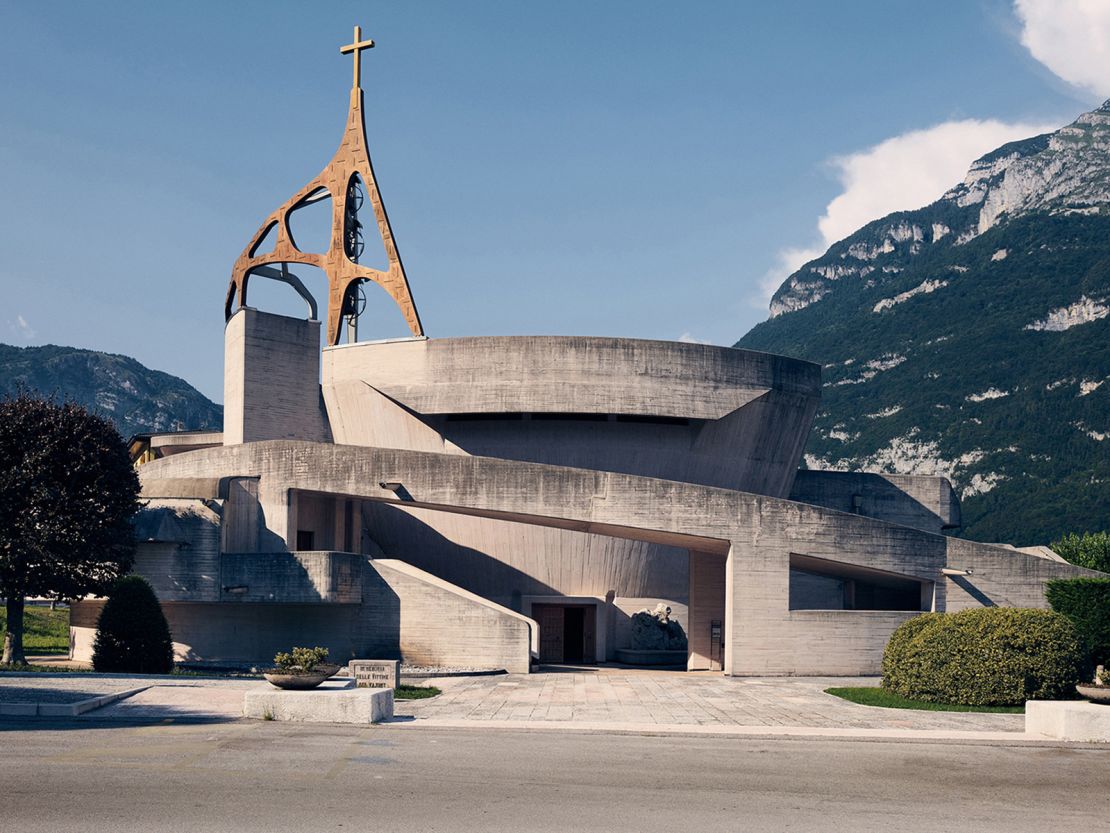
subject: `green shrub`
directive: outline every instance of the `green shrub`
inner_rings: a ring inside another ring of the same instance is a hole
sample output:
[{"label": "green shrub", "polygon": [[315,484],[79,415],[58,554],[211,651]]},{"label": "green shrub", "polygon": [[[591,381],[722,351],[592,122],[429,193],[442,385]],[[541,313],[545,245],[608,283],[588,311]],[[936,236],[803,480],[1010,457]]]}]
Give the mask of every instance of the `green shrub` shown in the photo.
[{"label": "green shrub", "polygon": [[1090,662],[1094,665],[1110,663],[1110,578],[1075,578],[1071,579],[1053,579],[1046,583],[1046,597],[1052,608],[1067,617],[1074,625]]},{"label": "green shrub", "polygon": [[1050,545],[1052,550],[1072,564],[1094,570],[1110,573],[1110,532],[1103,531],[1094,533],[1086,532],[1082,534],[1070,533]]},{"label": "green shrub", "polygon": [[93,666],[96,671],[107,672],[166,674],[173,669],[173,649],[170,631],[161,607],[149,583],[139,575],[122,576],[112,587],[97,622],[97,631],[94,643]]},{"label": "green shrub", "polygon": [[275,668],[288,673],[302,672],[306,673],[314,671],[318,665],[327,660],[329,653],[328,648],[318,647],[314,648],[294,647],[289,653],[277,653],[274,658]]},{"label": "green shrub", "polygon": [[907,621],[894,632],[883,655],[883,688],[907,698],[929,702],[981,706],[996,705],[1018,705],[1029,699],[1053,699],[1072,695],[1082,669],[1083,655],[1075,628],[1065,616],[1051,611],[1013,608],[978,608],[951,614],[926,614]]},{"label": "green shrub", "polygon": [[904,666],[908,652],[919,632],[937,618],[945,615],[940,613],[925,613],[909,620],[896,629],[889,639],[884,651],[882,670],[885,687],[888,680],[898,675],[900,669]]}]

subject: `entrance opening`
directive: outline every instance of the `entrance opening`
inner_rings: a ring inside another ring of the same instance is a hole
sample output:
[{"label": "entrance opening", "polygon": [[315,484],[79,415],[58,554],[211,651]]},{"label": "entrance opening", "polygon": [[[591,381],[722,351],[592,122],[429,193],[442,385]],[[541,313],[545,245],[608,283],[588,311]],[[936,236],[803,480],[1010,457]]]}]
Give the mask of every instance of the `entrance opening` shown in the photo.
[{"label": "entrance opening", "polygon": [[533,604],[532,616],[540,625],[540,652],[539,661],[546,664],[575,663],[593,664],[597,662],[596,631],[597,607],[592,605]]},{"label": "entrance opening", "polygon": [[564,649],[564,661],[570,663],[580,663],[584,661],[585,610],[581,608],[567,608],[564,613],[563,633]]}]

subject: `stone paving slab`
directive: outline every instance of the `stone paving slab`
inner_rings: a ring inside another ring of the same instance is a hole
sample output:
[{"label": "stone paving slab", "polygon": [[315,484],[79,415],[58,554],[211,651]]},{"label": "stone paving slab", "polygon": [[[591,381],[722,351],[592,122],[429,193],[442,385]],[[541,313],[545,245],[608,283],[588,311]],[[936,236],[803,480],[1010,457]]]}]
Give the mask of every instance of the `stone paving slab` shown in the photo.
[{"label": "stone paving slab", "polygon": [[64,686],[64,687],[44,685],[36,681],[27,681],[21,680],[17,683],[0,683],[0,703],[51,703],[56,704],[73,703],[118,691],[130,687],[114,681],[110,682],[92,680],[83,685]]},{"label": "stone paving slab", "polygon": [[244,694],[252,685],[257,686],[257,681],[238,681],[234,684],[211,685],[214,681],[207,680],[190,684],[160,684],[149,687],[145,691],[86,715],[97,720],[146,721],[165,720],[206,721],[226,721],[242,719],[243,713]]},{"label": "stone paving slab", "polygon": [[426,700],[397,702],[396,715],[433,725],[558,724],[599,726],[688,727],[696,732],[704,728],[786,729],[890,730],[916,732],[964,732],[1023,733],[1025,716],[1018,714],[932,712],[860,706],[825,693],[824,688],[849,685],[878,685],[878,678],[737,678],[676,672],[628,672],[607,668],[479,678],[441,678],[428,681],[444,691],[439,697]]},{"label": "stone paving slab", "polygon": [[[26,674],[6,673],[0,675],[0,710],[11,716],[77,716],[66,708],[80,703],[93,706],[79,713],[83,719],[154,720],[179,719],[222,720],[241,718],[243,691],[258,681],[250,679],[227,679],[82,673],[65,674],[35,672]],[[101,698],[101,702],[92,705],[93,698]]]}]

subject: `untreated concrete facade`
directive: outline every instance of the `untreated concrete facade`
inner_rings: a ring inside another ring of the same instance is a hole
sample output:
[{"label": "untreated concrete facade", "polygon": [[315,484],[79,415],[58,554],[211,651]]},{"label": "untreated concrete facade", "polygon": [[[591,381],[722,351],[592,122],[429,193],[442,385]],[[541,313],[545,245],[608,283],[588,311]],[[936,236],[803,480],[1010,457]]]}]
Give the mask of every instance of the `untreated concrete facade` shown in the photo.
[{"label": "untreated concrete facade", "polygon": [[[412,664],[526,671],[534,661],[605,662],[630,647],[635,613],[663,604],[688,635],[687,667],[740,675],[875,674],[891,630],[918,613],[993,604],[1043,606],[1043,583],[1050,578],[1089,573],[1050,558],[943,536],[959,524],[959,502],[945,479],[798,470],[820,396],[820,367],[786,357],[706,345],[596,337],[497,337],[424,339],[376,187],[371,188],[372,208],[391,257],[389,274],[361,270],[335,242],[351,219],[337,209],[329,254],[300,260],[286,229],[287,215],[319,188],[347,184],[365,149],[360,109],[333,164],[262,226],[278,225],[277,254],[258,255],[254,239],[235,266],[225,329],[225,425],[223,435],[147,437],[141,445],[141,478],[147,505],[139,520],[137,570],[151,579],[167,613],[179,658],[202,663],[261,663],[292,645],[327,645],[334,658],[400,658]],[[287,278],[287,262],[331,264],[325,347],[321,350],[315,298],[306,321],[245,307],[249,276]],[[416,337],[380,342],[337,343],[354,280],[373,279],[392,289]],[[73,606],[73,655],[88,657],[98,601]],[[351,112],[362,105],[356,86]]]}]

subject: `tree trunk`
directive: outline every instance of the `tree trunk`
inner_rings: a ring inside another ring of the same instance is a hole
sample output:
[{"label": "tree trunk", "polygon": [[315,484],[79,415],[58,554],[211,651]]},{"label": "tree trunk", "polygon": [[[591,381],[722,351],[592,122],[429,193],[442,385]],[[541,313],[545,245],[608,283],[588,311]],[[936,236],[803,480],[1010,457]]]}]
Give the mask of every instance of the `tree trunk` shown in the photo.
[{"label": "tree trunk", "polygon": [[7,664],[26,664],[23,644],[24,622],[24,597],[8,597],[6,601],[7,624],[4,636],[4,645],[2,663]]}]

